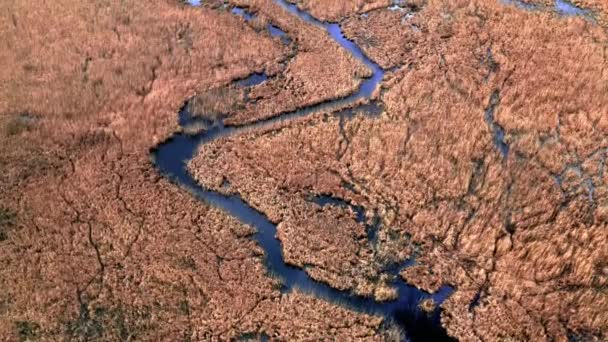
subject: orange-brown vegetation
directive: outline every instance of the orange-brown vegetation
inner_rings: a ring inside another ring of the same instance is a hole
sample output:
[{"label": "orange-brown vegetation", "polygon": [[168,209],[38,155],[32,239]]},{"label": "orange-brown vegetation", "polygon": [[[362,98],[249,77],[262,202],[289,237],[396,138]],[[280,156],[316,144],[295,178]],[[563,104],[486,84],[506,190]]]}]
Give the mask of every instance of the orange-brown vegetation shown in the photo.
[{"label": "orange-brown vegetation", "polygon": [[186,98],[265,69],[275,68],[285,57],[281,43],[255,31],[227,12],[185,7],[173,1],[84,1],[64,0],[30,3],[13,0],[0,2],[0,33],[5,48],[0,49],[0,244],[0,334],[3,340],[227,340],[245,334],[265,334],[278,339],[375,338],[380,319],[357,314],[299,293],[280,294],[277,280],[267,275],[262,263],[263,252],[251,239],[252,229],[194,199],[190,194],[161,177],[150,162],[149,149],[177,129],[176,113]]},{"label": "orange-brown vegetation", "polygon": [[[277,224],[285,260],[333,287],[388,301],[396,295],[384,266],[416,256],[416,264],[401,272],[402,279],[432,293],[447,283],[456,290],[442,306],[442,321],[451,335],[465,341],[496,340],[566,340],[570,335],[605,341],[608,328],[608,176],[604,170],[608,149],[606,49],[608,40],[604,28],[582,18],[562,18],[549,11],[528,12],[496,1],[470,0],[408,1],[404,11],[383,10],[389,1],[297,1],[300,6],[322,20],[342,21],[346,34],[383,67],[402,66],[388,77],[379,98],[386,110],[378,117],[323,114],[205,144],[189,167],[201,184],[225,193],[237,193]],[[35,3],[11,0],[0,3],[0,31],[5,48],[0,50],[0,289],[0,336],[8,340],[224,340],[266,335],[279,340],[356,340],[402,339],[402,332],[395,328],[380,334],[381,319],[341,308],[297,291],[280,293],[280,281],[265,272],[262,249],[251,238],[253,229],[204,204],[157,173],[149,159],[149,150],[177,130],[176,113],[187,98],[199,93],[191,108],[198,114],[216,113],[228,123],[243,124],[350,94],[370,72],[319,29],[304,23],[268,0],[232,1],[258,14],[258,20],[247,24],[215,2],[196,9],[167,0],[153,2],[61,0]],[[380,219],[377,241],[368,241],[365,226],[349,206],[320,206],[310,199],[327,194],[366,209],[365,224]],[[272,78],[247,90],[247,102],[229,82],[263,70]],[[277,25],[293,39],[288,47],[264,31],[266,21]],[[607,9],[602,1],[579,0],[603,19]]]},{"label": "orange-brown vegetation", "polygon": [[368,56],[385,69],[388,69],[406,64],[412,61],[412,52],[423,35],[423,33],[411,22],[414,15],[410,10],[393,10],[384,9],[370,12],[364,17],[360,16],[356,16],[349,18],[343,22],[342,26],[345,34],[348,38],[356,42]]},{"label": "orange-brown vegetation", "polygon": [[428,299],[423,300],[419,305],[421,309],[425,312],[432,313],[436,308],[436,304],[432,298],[428,298]]},{"label": "orange-brown vegetation", "polygon": [[[340,119],[333,117],[323,117],[321,125],[314,125],[310,122],[289,125],[278,134],[260,137],[257,132],[230,138],[221,139],[201,147],[198,156],[190,165],[191,171],[200,182],[209,187],[229,193],[237,191],[253,206],[267,215],[271,221],[278,223],[278,237],[282,243],[285,260],[294,265],[302,267],[306,264],[306,270],[313,278],[326,282],[339,289],[350,289],[360,294],[370,296],[385,287],[378,271],[384,258],[373,259],[373,251],[367,240],[364,227],[356,222],[355,215],[350,209],[331,206],[322,207],[310,201],[311,197],[323,194],[332,194],[356,204],[365,204],[360,202],[364,197],[351,194],[340,187],[343,182],[353,183],[334,171],[341,166],[335,158],[347,145],[346,141],[341,142]],[[402,252],[397,251],[393,258],[401,261],[409,253],[403,248]],[[229,187],[221,186],[224,180],[229,180]]]},{"label": "orange-brown vegetation", "polygon": [[393,2],[390,0],[353,0],[349,1],[337,0],[288,0],[289,2],[297,4],[299,8],[311,13],[312,15],[320,20],[325,21],[338,22],[345,17],[367,12],[382,7],[387,7]]},{"label": "orange-brown vegetation", "polygon": [[[605,26],[608,25],[608,2],[601,0],[567,0],[566,3],[577,7],[585,11],[587,16],[598,22],[600,24]],[[543,6],[550,9],[555,5],[555,0],[524,0],[525,3]]]},{"label": "orange-brown vegetation", "polygon": [[263,0],[247,1],[237,0],[232,2],[237,5],[244,6],[257,16],[275,24],[286,32],[292,39],[290,58],[280,65],[278,69],[267,69],[268,74],[273,77],[252,89],[249,94],[249,100],[243,110],[232,112],[224,122],[230,124],[243,124],[274,116],[284,112],[292,111],[305,106],[347,96],[356,90],[360,83],[362,78],[370,76],[370,71],[335,42],[331,38],[324,30],[309,24],[292,15],[271,0]]},{"label": "orange-brown vegetation", "polygon": [[[563,17],[544,11],[529,12],[498,2],[456,0],[430,1],[398,28],[382,24],[381,18],[393,19],[390,13],[369,13],[370,26],[361,19],[350,19],[346,24],[358,44],[377,36],[377,45],[367,50],[386,65],[405,65],[383,84],[385,111],[379,118],[360,116],[351,119],[319,114],[308,121],[223,139],[201,147],[199,155],[189,166],[202,184],[217,189],[223,182],[231,185],[222,191],[238,194],[277,223],[286,261],[304,267],[315,278],[335,286],[371,296],[379,286],[386,255],[401,261],[415,253],[417,264],[401,272],[404,280],[431,292],[448,283],[456,290],[443,305],[442,321],[451,335],[465,341],[494,340],[564,340],[575,335],[603,341],[608,330],[608,280],[607,177],[604,170],[608,147],[606,50],[608,39],[603,28],[583,18]],[[369,221],[375,213],[382,221],[376,244],[368,243],[362,227],[347,209],[315,205],[306,198],[324,193],[366,207]],[[392,40],[386,30],[399,31]],[[405,56],[406,60],[398,64],[395,56]]]},{"label": "orange-brown vegetation", "polygon": [[608,25],[608,2],[601,0],[573,0],[572,2],[578,6],[583,9],[591,10],[594,17],[598,19],[599,23],[603,25]]}]

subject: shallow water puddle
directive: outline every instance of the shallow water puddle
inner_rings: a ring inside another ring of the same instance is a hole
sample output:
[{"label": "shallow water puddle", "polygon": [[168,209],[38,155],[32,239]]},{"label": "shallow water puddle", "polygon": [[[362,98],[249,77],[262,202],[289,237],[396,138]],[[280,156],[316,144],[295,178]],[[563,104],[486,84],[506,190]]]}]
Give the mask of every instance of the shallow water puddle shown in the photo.
[{"label": "shallow water puddle", "polygon": [[250,21],[256,18],[256,16],[252,14],[248,11],[243,8],[239,7],[234,7],[231,11],[231,13],[235,14],[235,15],[243,17],[246,21]]},{"label": "shallow water puddle", "polygon": [[568,16],[587,16],[591,14],[590,11],[582,9],[578,7],[572,3],[564,0],[556,0],[554,6],[557,13],[561,15]]},{"label": "shallow water puddle", "polygon": [[254,73],[249,76],[241,80],[236,81],[237,86],[242,87],[250,87],[261,84],[262,83],[268,79],[268,76],[264,73]]},{"label": "shallow water puddle", "polygon": [[186,0],[185,2],[192,6],[200,6],[202,1],[203,0]]}]

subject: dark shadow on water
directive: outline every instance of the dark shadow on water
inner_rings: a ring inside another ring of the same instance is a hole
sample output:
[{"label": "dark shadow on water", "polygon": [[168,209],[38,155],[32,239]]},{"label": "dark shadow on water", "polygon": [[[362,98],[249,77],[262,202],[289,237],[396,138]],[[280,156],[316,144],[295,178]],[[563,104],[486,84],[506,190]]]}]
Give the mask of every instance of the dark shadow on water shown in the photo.
[{"label": "dark shadow on water", "polygon": [[249,333],[240,336],[236,338],[236,341],[254,341],[265,342],[270,341],[270,337],[265,334]]},{"label": "dark shadow on water", "polygon": [[347,108],[336,112],[335,116],[351,119],[357,114],[361,114],[367,117],[374,118],[380,116],[384,110],[382,103],[377,101],[372,101],[372,102],[364,104],[351,108]]},{"label": "dark shadow on water", "polygon": [[243,17],[246,21],[250,21],[254,19],[256,16],[252,14],[248,11],[243,8],[239,7],[234,7],[231,11],[232,14]]},{"label": "dark shadow on water", "polygon": [[279,28],[279,27],[272,24],[268,24],[267,28],[269,32],[272,37],[278,37],[280,38],[282,43],[286,45],[288,45],[291,43],[291,39],[289,37],[286,33],[286,32]]},{"label": "dark shadow on water", "polygon": [[378,239],[377,235],[381,225],[381,220],[379,216],[374,216],[372,220],[371,224],[366,225],[367,238],[370,243],[372,246],[376,245]]},{"label": "dark shadow on water", "polygon": [[258,85],[262,83],[268,79],[268,76],[264,73],[254,73],[249,76],[241,80],[237,80],[236,82],[237,86],[242,87],[250,87]]},{"label": "dark shadow on water", "polygon": [[488,106],[485,111],[485,115],[484,117],[486,122],[492,131],[493,135],[493,140],[495,145],[500,152],[504,158],[507,158],[509,153],[510,148],[505,139],[505,133],[503,127],[496,123],[494,115],[498,106],[500,102],[500,95],[499,91],[494,91],[491,96],[489,102]]},{"label": "dark shadow on water", "polygon": [[209,112],[201,116],[197,116],[193,115],[189,109],[189,105],[190,101],[187,101],[178,112],[178,122],[181,128],[188,129],[199,130],[202,128],[206,129],[223,127],[222,119],[224,115],[220,113],[216,112]]},{"label": "dark shadow on water", "polygon": [[469,305],[468,309],[470,313],[471,312],[480,304],[481,296],[481,291],[482,290],[478,291]]}]

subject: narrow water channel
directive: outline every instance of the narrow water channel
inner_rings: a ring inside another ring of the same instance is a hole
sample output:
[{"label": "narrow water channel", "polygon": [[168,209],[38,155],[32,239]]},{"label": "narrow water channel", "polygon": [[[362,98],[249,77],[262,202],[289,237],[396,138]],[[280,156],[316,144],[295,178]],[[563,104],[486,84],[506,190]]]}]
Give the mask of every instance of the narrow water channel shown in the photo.
[{"label": "narrow water channel", "polygon": [[[372,76],[362,82],[357,92],[347,97],[306,107],[289,113],[283,113],[273,118],[242,126],[223,126],[221,123],[208,130],[192,135],[177,133],[165,142],[156,147],[152,154],[153,161],[161,174],[190,191],[198,200],[221,209],[241,222],[253,226],[258,232],[252,237],[265,250],[265,265],[269,273],[278,275],[283,281],[283,292],[288,292],[296,288],[313,296],[356,311],[380,315],[402,328],[409,341],[436,341],[451,340],[440,324],[440,311],[436,310],[432,313],[426,313],[419,308],[420,301],[431,297],[437,304],[443,302],[453,291],[447,285],[434,294],[427,293],[407,284],[397,277],[393,284],[398,290],[398,299],[387,302],[378,302],[371,298],[358,296],[346,291],[340,291],[314,280],[302,269],[287,265],[283,257],[280,241],[275,238],[277,227],[267,217],[250,206],[240,196],[227,196],[200,186],[187,171],[187,164],[194,156],[199,146],[221,137],[236,135],[256,128],[260,129],[319,111],[331,112],[345,107],[360,99],[369,98],[384,76],[384,70],[377,64],[368,58],[356,44],[345,38],[338,24],[320,22],[295,6],[282,0],[274,0],[279,4],[293,14],[311,24],[324,28],[334,40],[373,71]],[[179,124],[186,127],[191,119],[185,105],[179,114]],[[393,268],[390,272],[395,275],[408,264]],[[320,204],[324,205],[332,200],[320,198]],[[258,81],[263,77],[258,74],[254,81]]]}]

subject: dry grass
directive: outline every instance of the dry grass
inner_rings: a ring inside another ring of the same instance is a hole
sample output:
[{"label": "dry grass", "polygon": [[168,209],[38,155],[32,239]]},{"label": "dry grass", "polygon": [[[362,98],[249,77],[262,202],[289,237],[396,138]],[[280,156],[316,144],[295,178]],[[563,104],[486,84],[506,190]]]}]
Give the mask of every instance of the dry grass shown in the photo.
[{"label": "dry grass", "polygon": [[[393,74],[381,97],[386,113],[377,118],[357,118],[341,122],[328,116],[295,123],[273,132],[254,132],[204,145],[190,167],[198,180],[213,188],[211,180],[223,175],[248,202],[277,222],[286,259],[296,265],[320,265],[307,271],[315,278],[340,288],[349,288],[369,295],[377,259],[409,252],[405,239],[390,239],[386,236],[412,237],[410,243],[420,246],[416,264],[401,275],[412,285],[431,292],[448,283],[457,289],[442,306],[447,332],[460,339],[566,339],[569,330],[604,340],[608,325],[605,265],[608,235],[604,204],[608,199],[608,178],[604,171],[608,139],[605,55],[608,38],[603,28],[580,18],[562,18],[548,11],[529,12],[494,1],[430,1],[392,38],[393,26],[381,25],[384,14],[370,13],[370,36],[378,35],[377,54],[407,65]],[[307,193],[325,193],[349,200],[381,215],[384,224],[378,235],[382,243],[379,255],[374,254],[349,215],[339,211],[322,210],[304,201]],[[494,93],[501,95],[493,119],[505,132],[504,142],[510,145],[510,153],[504,157],[495,144],[495,133],[483,118]],[[480,292],[479,306],[468,309],[476,294]],[[400,38],[419,32],[406,46]],[[352,27],[365,34],[367,27]]]},{"label": "dry grass", "polygon": [[280,69],[272,69],[266,70],[268,75],[273,77],[251,90],[250,97],[254,101],[247,103],[245,109],[234,114],[225,121],[230,124],[241,124],[271,117],[284,112],[292,111],[305,106],[347,96],[355,91],[364,77],[370,76],[370,70],[352,56],[329,37],[325,30],[308,24],[289,13],[271,0],[258,0],[252,1],[234,0],[235,4],[249,7],[261,18],[266,18],[273,23],[284,29],[289,37],[294,41],[290,48],[294,49]]},{"label": "dry grass", "polygon": [[[84,2],[72,0],[29,3],[13,0],[0,2],[0,34],[6,47],[0,50],[0,202],[2,206],[0,213],[0,289],[0,336],[7,340],[122,340],[229,339],[261,327],[273,333],[276,322],[282,322],[285,335],[298,330],[286,323],[294,317],[271,317],[254,307],[263,302],[270,313],[280,308],[292,309],[289,302],[279,303],[276,281],[266,276],[249,228],[193,199],[188,193],[161,178],[150,163],[149,150],[177,129],[177,111],[188,97],[216,88],[265,68],[275,68],[284,57],[282,44],[258,33],[227,12],[181,6],[175,1],[148,2],[121,0]],[[314,306],[309,306],[307,320],[313,320]],[[337,307],[327,306],[329,320]],[[350,330],[357,330],[362,325],[354,320]]]},{"label": "dry grass", "polygon": [[392,2],[391,0],[353,0],[349,1],[335,0],[297,0],[289,2],[297,3],[299,7],[308,11],[317,18],[323,21],[327,21],[338,22],[345,17],[348,17],[360,13],[364,13],[374,9],[391,6]]},{"label": "dry grass", "polygon": [[382,302],[396,300],[398,297],[398,292],[396,288],[389,286],[385,284],[383,284],[375,288],[374,297],[376,301]]},{"label": "dry grass", "polygon": [[389,342],[400,342],[406,340],[405,336],[406,336],[405,332],[398,326],[394,324],[391,324],[383,333],[383,337],[384,341]]},{"label": "dry grass", "polygon": [[244,106],[245,99],[243,90],[233,87],[217,87],[198,94],[190,100],[188,108],[194,117],[198,117],[210,120],[215,121],[235,112]]},{"label": "dry grass", "polygon": [[0,242],[4,241],[4,240],[8,239],[9,229],[13,227],[16,219],[16,214],[9,209],[4,208],[0,206]]},{"label": "dry grass", "polygon": [[437,305],[433,299],[431,297],[420,302],[419,306],[421,310],[425,311],[423,312],[431,313],[437,309]]},{"label": "dry grass", "polygon": [[[250,240],[251,229],[193,199],[189,194],[161,178],[149,162],[148,150],[176,129],[176,113],[186,99],[263,69],[278,77],[251,92],[259,103],[234,114],[234,122],[248,122],[295,107],[351,93],[366,70],[320,32],[277,10],[269,0],[250,3],[293,36],[298,52],[286,65],[287,48],[227,13],[183,7],[169,1],[59,1],[31,3],[11,0],[0,2],[0,33],[7,48],[0,50],[0,215],[0,302],[0,336],[9,340],[118,339],[164,340],[178,337],[205,340],[237,338],[242,332],[261,331],[281,339],[373,339],[381,318],[357,314],[298,293],[280,295],[276,280],[265,274],[258,246]],[[414,22],[424,36],[406,49],[413,68],[395,74],[383,97],[387,113],[376,119],[357,118],[343,124],[324,116],[264,135],[255,132],[204,147],[193,166],[201,182],[227,177],[232,188],[275,221],[286,222],[280,233],[286,259],[295,264],[312,263],[313,276],[341,288],[375,289],[375,257],[365,238],[365,231],[346,210],[320,209],[303,199],[306,192],[331,193],[385,214],[386,229],[421,244],[419,267],[404,275],[411,282],[428,290],[449,282],[458,288],[445,306],[449,333],[465,340],[474,327],[485,339],[539,337],[564,338],[568,330],[604,337],[608,327],[606,287],[606,214],[592,203],[577,172],[564,172],[563,193],[551,176],[570,164],[580,162],[581,174],[596,184],[594,203],[605,203],[608,195],[600,147],[606,147],[604,31],[579,19],[559,19],[548,13],[529,13],[491,1],[430,1]],[[505,161],[497,151],[482,116],[490,95],[498,87],[502,97],[494,119],[504,127],[513,152]],[[201,113],[212,109],[239,110],[215,95],[203,102]],[[374,40],[391,64],[401,52],[382,39]],[[473,318],[467,307],[480,288],[487,289]],[[403,243],[394,243],[382,253],[404,254]],[[334,3],[309,2],[312,10]]]}]

